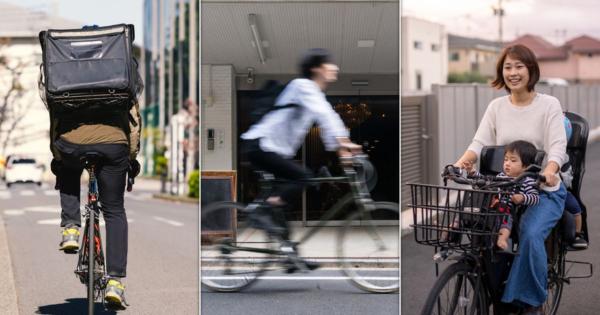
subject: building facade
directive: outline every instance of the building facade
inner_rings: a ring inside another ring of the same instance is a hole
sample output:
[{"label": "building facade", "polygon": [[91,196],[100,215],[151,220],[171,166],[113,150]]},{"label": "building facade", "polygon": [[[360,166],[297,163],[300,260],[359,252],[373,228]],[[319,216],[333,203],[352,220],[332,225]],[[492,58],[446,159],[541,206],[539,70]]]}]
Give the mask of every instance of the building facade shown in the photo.
[{"label": "building facade", "polygon": [[[156,173],[167,170],[167,175],[175,185],[171,185],[171,193],[178,194],[185,192],[178,188],[181,182],[185,182],[189,173],[199,167],[198,129],[199,71],[199,0],[145,0],[144,5],[144,42],[140,62],[145,84],[144,100],[142,108],[143,120],[143,135],[141,149],[143,172],[148,175],[160,175]],[[185,125],[183,135],[176,131],[175,116],[181,116]]]},{"label": "building facade", "polygon": [[402,26],[402,65],[401,69],[402,75],[402,88],[403,94],[419,91],[430,92],[432,84],[444,84],[447,82],[448,68],[448,47],[447,36],[443,25],[424,20],[419,18],[403,16],[401,20]]},{"label": "building facade", "polygon": [[487,78],[491,78],[495,76],[496,69],[496,63],[500,53],[501,45],[497,42],[476,38],[472,38],[448,34],[448,73],[453,73],[457,74],[464,73],[477,73]]},{"label": "building facade", "polygon": [[38,37],[39,31],[51,28],[78,28],[82,26],[78,23],[53,16],[45,12],[0,2],[0,159],[12,154],[23,155],[35,158],[38,162],[46,166],[46,178],[50,177],[49,167],[52,157],[49,145],[49,120],[48,111],[41,99],[38,87],[38,82],[42,60],[42,53]]},{"label": "building facade", "polygon": [[[374,199],[398,201],[398,129],[399,121],[398,42],[399,38],[398,29],[387,25],[398,25],[398,1],[276,1],[223,1],[207,0],[202,2],[202,45],[201,102],[202,156],[201,167],[202,171],[235,170],[238,177],[237,200],[250,201],[257,192],[257,185],[252,171],[239,149],[239,136],[250,127],[255,95],[268,79],[285,83],[298,77],[298,62],[303,52],[310,48],[324,48],[329,50],[340,69],[339,81],[327,88],[326,95],[333,108],[344,114],[342,108],[349,108],[350,114],[341,116],[349,130],[353,141],[364,145],[379,173],[379,184],[373,192]],[[327,207],[345,191],[336,187],[319,190],[310,187],[294,205],[289,219],[299,221],[316,220]],[[315,171],[323,165],[333,166],[331,156],[323,149],[317,128],[313,128],[294,159],[299,163]]]}]

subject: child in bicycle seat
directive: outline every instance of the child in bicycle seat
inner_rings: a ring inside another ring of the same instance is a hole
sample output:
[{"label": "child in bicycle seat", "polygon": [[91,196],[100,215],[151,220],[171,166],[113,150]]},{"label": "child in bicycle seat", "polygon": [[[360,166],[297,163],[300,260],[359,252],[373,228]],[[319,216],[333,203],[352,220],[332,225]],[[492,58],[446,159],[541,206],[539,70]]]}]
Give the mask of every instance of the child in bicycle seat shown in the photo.
[{"label": "child in bicycle seat", "polygon": [[[582,230],[582,215],[581,217],[582,210],[579,202],[571,191],[573,178],[574,176],[571,161],[569,161],[561,167],[560,174],[561,178],[567,189],[567,194],[565,202],[565,210],[572,214],[574,219],[576,231],[576,237],[571,246],[578,249],[587,249],[588,244],[583,235]],[[569,142],[572,136],[573,130],[570,120],[566,117],[564,117],[564,124],[567,136],[567,142]]]},{"label": "child in bicycle seat", "polygon": [[[508,212],[504,218],[500,229],[496,246],[503,250],[507,250],[508,246],[508,241],[512,227],[512,218],[509,212],[518,205],[530,206],[535,205],[539,202],[539,192],[534,178],[526,177],[521,183],[518,191],[512,194]],[[505,151],[503,167],[503,171],[497,176],[510,177],[517,177],[523,173],[528,166],[535,163],[535,158],[538,150],[530,142],[518,140],[511,143],[505,147]],[[471,164],[465,169],[472,175],[477,173]]]}]

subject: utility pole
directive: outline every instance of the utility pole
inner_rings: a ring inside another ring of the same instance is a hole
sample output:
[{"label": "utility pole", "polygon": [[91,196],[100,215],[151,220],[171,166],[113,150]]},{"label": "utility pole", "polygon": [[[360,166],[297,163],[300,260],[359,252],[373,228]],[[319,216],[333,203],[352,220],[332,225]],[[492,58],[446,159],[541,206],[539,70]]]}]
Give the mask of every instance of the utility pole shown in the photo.
[{"label": "utility pole", "polygon": [[502,6],[502,0],[498,0],[498,4],[497,7],[492,7],[494,12],[495,13],[493,14],[498,16],[498,42],[500,47],[502,47],[503,43],[503,27],[502,23],[503,17],[505,14],[504,9]]}]

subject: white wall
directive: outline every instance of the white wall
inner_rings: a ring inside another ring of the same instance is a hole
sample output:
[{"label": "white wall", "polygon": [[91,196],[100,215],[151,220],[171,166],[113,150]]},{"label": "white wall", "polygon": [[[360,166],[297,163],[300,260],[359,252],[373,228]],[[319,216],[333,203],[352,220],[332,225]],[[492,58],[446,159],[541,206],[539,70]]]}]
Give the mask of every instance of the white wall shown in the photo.
[{"label": "white wall", "polygon": [[[231,170],[235,169],[236,143],[234,136],[236,133],[237,125],[235,121],[236,93],[234,68],[230,65],[202,65],[201,72],[201,153],[201,170]],[[215,143],[214,150],[208,150],[207,143],[208,128],[215,129]]]},{"label": "white wall", "polygon": [[[17,100],[9,106],[20,111],[27,111],[24,117],[16,126],[11,135],[12,142],[10,141],[5,152],[0,152],[0,155],[19,154],[25,154],[34,157],[41,163],[46,164],[48,169],[52,157],[49,146],[49,117],[47,109],[41,100],[38,90],[38,86],[39,66],[41,62],[41,49],[36,37],[29,41],[15,41],[15,43],[9,45],[0,53],[13,62],[19,61],[28,65],[24,68],[21,82],[25,92],[22,97]],[[5,95],[8,87],[8,76],[3,76],[0,80],[0,95]],[[1,133],[5,133],[7,128],[13,123],[11,118],[2,125]],[[2,134],[1,140],[4,140],[4,134]]]},{"label": "white wall", "polygon": [[[402,86],[403,94],[418,90],[417,87],[417,73],[421,73],[421,91],[431,91],[431,84],[444,84],[447,82],[448,64],[448,51],[447,36],[443,25],[412,17],[402,17],[402,34],[401,38],[402,42]],[[414,42],[418,41],[422,44],[421,49],[415,49]],[[438,45],[439,49],[436,51],[432,51],[432,44]]]}]

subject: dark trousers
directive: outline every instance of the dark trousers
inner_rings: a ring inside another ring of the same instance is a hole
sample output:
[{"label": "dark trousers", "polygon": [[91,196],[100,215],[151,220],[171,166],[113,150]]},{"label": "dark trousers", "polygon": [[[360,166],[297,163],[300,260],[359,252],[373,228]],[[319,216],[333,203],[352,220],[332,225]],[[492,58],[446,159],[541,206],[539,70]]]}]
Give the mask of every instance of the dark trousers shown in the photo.
[{"label": "dark trousers", "polygon": [[56,145],[61,152],[63,162],[59,174],[61,211],[61,228],[71,224],[81,227],[80,198],[80,180],[83,168],[78,158],[85,152],[92,151],[101,153],[104,157],[96,170],[96,177],[98,182],[99,198],[103,215],[106,225],[106,259],[108,275],[116,277],[126,277],[128,234],[128,225],[124,205],[124,195],[126,179],[126,173],[129,165],[128,146],[124,144],[75,145],[62,140],[57,140]]},{"label": "dark trousers", "polygon": [[[243,140],[242,145],[243,150],[252,166],[258,169],[271,173],[277,178],[291,180],[300,180],[314,177],[312,172],[298,164],[275,153],[263,151],[259,144],[259,139]],[[298,182],[291,182],[278,185],[275,189],[274,196],[280,196],[288,205],[301,192],[305,184]]]}]

